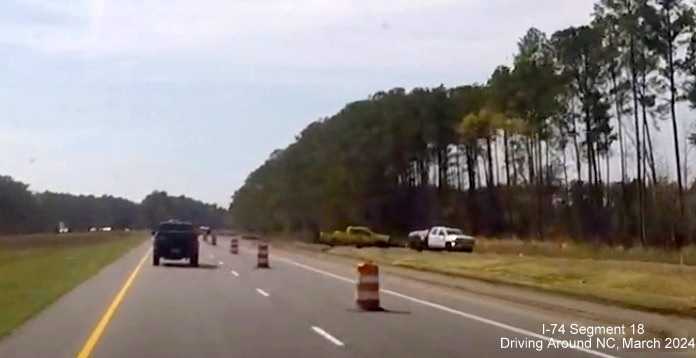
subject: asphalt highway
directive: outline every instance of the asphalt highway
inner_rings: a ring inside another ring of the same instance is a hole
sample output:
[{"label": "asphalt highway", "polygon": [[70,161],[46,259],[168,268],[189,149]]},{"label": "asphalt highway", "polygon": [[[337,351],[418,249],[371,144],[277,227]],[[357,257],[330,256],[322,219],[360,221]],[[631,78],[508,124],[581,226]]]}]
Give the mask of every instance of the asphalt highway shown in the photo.
[{"label": "asphalt highway", "polygon": [[[380,357],[388,358],[423,357],[642,357],[689,356],[685,353],[668,354],[665,350],[650,349],[636,350],[597,348],[595,335],[590,348],[555,348],[548,343],[587,341],[588,336],[569,334],[570,324],[589,325],[581,320],[550,315],[527,307],[500,302],[472,294],[426,288],[417,282],[386,275],[381,276],[381,302],[384,312],[363,312],[355,307],[355,268],[291,252],[270,249],[270,269],[256,269],[256,245],[251,242],[241,242],[239,256],[229,253],[229,238],[220,237],[216,246],[201,242],[200,268],[190,268],[183,263],[163,260],[163,266],[151,266],[150,243],[144,244],[69,293],[0,343],[0,358],[33,358],[92,357],[107,358],[140,357],[184,358],[193,357],[307,358]],[[552,324],[566,324],[566,334],[542,332]],[[623,336],[614,336],[617,345],[621,347]]]}]

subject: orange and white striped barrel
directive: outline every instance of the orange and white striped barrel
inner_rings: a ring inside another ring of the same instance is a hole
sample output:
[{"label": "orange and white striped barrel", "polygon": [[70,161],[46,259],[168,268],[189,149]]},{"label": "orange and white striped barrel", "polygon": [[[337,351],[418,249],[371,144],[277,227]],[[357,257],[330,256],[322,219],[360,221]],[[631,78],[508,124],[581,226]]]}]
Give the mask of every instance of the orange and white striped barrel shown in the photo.
[{"label": "orange and white striped barrel", "polygon": [[361,263],[357,268],[358,274],[356,303],[359,308],[365,310],[381,310],[380,305],[379,290],[379,273],[378,266],[371,262]]},{"label": "orange and white striped barrel", "polygon": [[268,244],[263,242],[259,242],[258,245],[257,268],[269,268],[269,261]]},{"label": "orange and white striped barrel", "polygon": [[230,241],[230,252],[233,254],[237,254],[239,253],[238,242],[238,238],[236,237],[232,237]]}]

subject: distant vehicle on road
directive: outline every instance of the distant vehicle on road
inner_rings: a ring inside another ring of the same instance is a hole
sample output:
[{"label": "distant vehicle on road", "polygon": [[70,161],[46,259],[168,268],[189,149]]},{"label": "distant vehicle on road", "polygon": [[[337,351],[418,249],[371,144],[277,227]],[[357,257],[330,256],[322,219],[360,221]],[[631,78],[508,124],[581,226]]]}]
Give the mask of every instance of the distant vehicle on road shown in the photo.
[{"label": "distant vehicle on road", "polygon": [[[210,239],[211,243],[214,241],[212,237],[212,230],[210,227],[206,226],[200,226],[197,231],[198,235],[202,235],[204,241],[208,242]],[[215,244],[217,243],[212,243]]]},{"label": "distant vehicle on road", "polygon": [[198,234],[195,227],[189,222],[174,220],[162,222],[158,225],[157,229],[152,232],[153,236],[153,265],[158,266],[161,258],[172,260],[177,260],[188,259],[191,266],[198,266],[199,258],[199,247]]},{"label": "distant vehicle on road", "polygon": [[58,233],[68,233],[71,231],[69,227],[66,226],[64,222],[59,222],[58,229]]},{"label": "distant vehicle on road", "polygon": [[410,244],[411,248],[418,250],[438,249],[442,249],[450,251],[459,251],[472,252],[475,245],[475,237],[464,234],[460,229],[442,226],[436,226],[426,230],[417,230],[409,233]]},{"label": "distant vehicle on road", "polygon": [[104,232],[108,232],[112,231],[112,228],[111,227],[103,227],[99,230]]},{"label": "distant vehicle on road", "polygon": [[93,227],[89,229],[89,232],[96,232],[97,230],[97,228]]},{"label": "distant vehicle on road", "polygon": [[319,236],[319,242],[333,246],[342,245],[354,245],[358,247],[371,246],[386,247],[390,246],[391,238],[387,235],[375,233],[370,229],[366,227],[354,226],[350,226],[344,231],[340,231],[338,230],[331,233],[322,232]]}]

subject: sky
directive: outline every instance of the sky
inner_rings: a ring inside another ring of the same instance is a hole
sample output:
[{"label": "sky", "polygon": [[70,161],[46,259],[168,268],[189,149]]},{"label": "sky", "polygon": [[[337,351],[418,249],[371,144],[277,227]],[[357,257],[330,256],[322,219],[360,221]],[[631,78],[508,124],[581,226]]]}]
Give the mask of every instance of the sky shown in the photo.
[{"label": "sky", "polygon": [[0,2],[0,173],[30,184],[32,190],[120,196],[138,201],[155,189],[188,196],[227,207],[234,191],[241,186],[249,173],[262,164],[273,150],[286,147],[305,126],[319,118],[337,113],[346,103],[364,98],[377,91],[397,87],[453,86],[485,81],[497,65],[510,63],[520,37],[532,25],[550,34],[560,28],[588,23],[594,0],[198,0],[4,0]]}]

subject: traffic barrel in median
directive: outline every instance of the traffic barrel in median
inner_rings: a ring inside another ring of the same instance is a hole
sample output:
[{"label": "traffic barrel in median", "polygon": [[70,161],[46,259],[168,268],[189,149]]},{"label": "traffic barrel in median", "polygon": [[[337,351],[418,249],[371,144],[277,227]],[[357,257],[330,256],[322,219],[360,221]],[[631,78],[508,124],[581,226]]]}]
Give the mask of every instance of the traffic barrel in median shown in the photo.
[{"label": "traffic barrel in median", "polygon": [[238,254],[239,252],[238,242],[238,238],[236,237],[232,237],[230,241],[230,252],[233,254]]},{"label": "traffic barrel in median", "polygon": [[216,246],[217,242],[217,238],[215,234],[212,234],[211,237],[212,245]]},{"label": "traffic barrel in median", "polygon": [[269,259],[268,244],[264,242],[259,242],[258,245],[257,268],[269,268]]},{"label": "traffic barrel in median", "polygon": [[378,266],[371,262],[360,263],[357,268],[358,274],[356,304],[362,310],[375,311],[381,310],[379,294],[379,273]]}]

